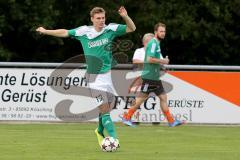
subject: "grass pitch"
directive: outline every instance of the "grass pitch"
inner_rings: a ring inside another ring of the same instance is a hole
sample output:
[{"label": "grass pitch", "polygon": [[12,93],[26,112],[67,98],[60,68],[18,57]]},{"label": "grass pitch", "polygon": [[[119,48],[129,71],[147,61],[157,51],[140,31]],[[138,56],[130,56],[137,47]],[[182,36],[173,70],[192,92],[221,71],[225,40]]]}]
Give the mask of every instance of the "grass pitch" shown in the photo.
[{"label": "grass pitch", "polygon": [[154,126],[150,125],[140,125],[134,128],[127,127],[117,123],[116,127],[120,142],[121,147],[117,152],[111,153],[106,153],[101,151],[94,133],[97,124],[81,123],[79,124],[0,124],[0,159],[3,160],[160,160],[235,160],[240,158],[240,127],[208,126],[194,126],[184,125],[179,127],[171,128],[166,126],[158,125]]}]

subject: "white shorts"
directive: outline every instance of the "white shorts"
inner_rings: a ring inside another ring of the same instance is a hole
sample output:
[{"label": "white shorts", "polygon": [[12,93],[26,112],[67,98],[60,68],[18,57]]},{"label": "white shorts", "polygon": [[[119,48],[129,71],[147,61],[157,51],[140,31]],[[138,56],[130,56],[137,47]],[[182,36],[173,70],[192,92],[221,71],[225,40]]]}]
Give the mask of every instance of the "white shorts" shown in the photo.
[{"label": "white shorts", "polygon": [[113,102],[114,98],[114,88],[112,83],[111,72],[106,72],[108,73],[98,74],[87,74],[87,76],[86,77],[89,84],[90,91],[93,98],[96,98],[96,103],[99,105]]}]

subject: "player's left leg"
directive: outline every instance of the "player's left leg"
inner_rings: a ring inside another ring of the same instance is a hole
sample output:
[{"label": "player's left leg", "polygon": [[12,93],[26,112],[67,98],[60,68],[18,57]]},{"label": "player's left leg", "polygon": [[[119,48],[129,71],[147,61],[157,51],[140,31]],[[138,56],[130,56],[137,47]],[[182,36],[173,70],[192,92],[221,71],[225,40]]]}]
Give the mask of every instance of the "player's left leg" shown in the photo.
[{"label": "player's left leg", "polygon": [[182,124],[184,123],[178,120],[174,120],[174,119],[171,113],[170,112],[169,108],[167,104],[167,97],[166,93],[162,92],[164,93],[162,93],[159,95],[158,96],[160,100],[160,105],[161,109],[164,114],[164,115],[166,118],[168,122],[170,127],[174,127]]},{"label": "player's left leg", "polygon": [[160,100],[160,105],[161,109],[165,116],[169,124],[173,123],[174,121],[174,119],[170,112],[169,108],[167,104],[167,95],[164,93],[163,93],[158,96]]},{"label": "player's left leg", "polygon": [[171,113],[170,112],[167,102],[167,95],[164,88],[161,80],[153,82],[155,86],[155,88],[153,90],[155,94],[159,97],[160,101],[160,106],[163,113],[168,122],[169,126],[172,127],[177,126],[183,124],[183,123],[178,120],[175,120]]},{"label": "player's left leg", "polygon": [[[105,136],[104,135],[104,130],[105,128],[107,132],[109,136],[110,136],[116,139],[116,133],[114,125],[112,120],[110,116],[110,108],[108,103],[104,103],[104,104],[99,105],[99,112],[100,110],[99,119],[98,128],[95,129],[95,133],[97,137],[99,145],[101,146],[102,140],[103,140]],[[107,97],[102,95],[104,100],[105,99],[107,99],[105,98]],[[105,100],[103,101],[106,102]]]},{"label": "player's left leg", "polygon": [[117,137],[115,127],[110,115],[110,107],[108,103],[107,103],[105,104],[104,104],[99,107],[100,109],[100,110],[102,117],[102,124],[103,126],[106,130],[109,136],[114,138],[116,139]]},{"label": "player's left leg", "polygon": [[117,138],[116,130],[113,122],[110,115],[111,110],[111,106],[109,105],[112,103],[106,103],[104,104],[103,104],[99,107],[101,115],[102,115],[101,117],[101,121],[103,126],[106,130],[109,136],[114,138],[118,143],[118,147],[120,147],[119,140]]}]

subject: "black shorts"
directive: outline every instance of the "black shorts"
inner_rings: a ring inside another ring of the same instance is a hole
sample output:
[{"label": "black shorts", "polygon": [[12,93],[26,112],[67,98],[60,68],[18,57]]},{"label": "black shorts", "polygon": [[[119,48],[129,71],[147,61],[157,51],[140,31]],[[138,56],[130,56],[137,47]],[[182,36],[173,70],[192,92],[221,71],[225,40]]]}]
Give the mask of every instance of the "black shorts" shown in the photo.
[{"label": "black shorts", "polygon": [[142,79],[143,81],[141,87],[141,92],[145,94],[151,94],[149,93],[154,92],[158,97],[161,94],[165,93],[165,91],[163,87],[162,82],[161,80],[155,81],[157,80]]}]

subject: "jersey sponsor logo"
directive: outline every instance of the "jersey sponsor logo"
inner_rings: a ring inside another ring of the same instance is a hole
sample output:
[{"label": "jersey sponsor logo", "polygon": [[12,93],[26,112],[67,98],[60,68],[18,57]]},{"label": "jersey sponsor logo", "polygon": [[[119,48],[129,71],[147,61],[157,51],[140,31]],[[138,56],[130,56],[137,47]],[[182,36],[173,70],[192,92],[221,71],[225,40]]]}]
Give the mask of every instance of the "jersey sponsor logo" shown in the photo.
[{"label": "jersey sponsor logo", "polygon": [[108,38],[103,38],[105,39],[96,40],[98,41],[89,42],[88,45],[89,48],[92,48],[104,45],[108,43],[109,42]]}]

